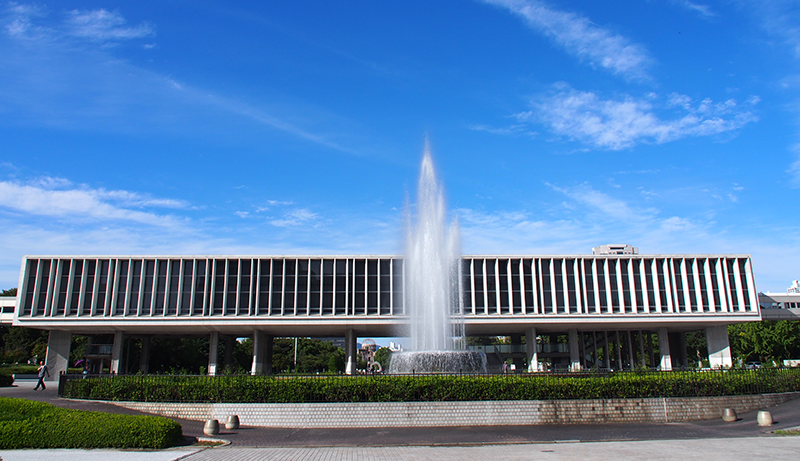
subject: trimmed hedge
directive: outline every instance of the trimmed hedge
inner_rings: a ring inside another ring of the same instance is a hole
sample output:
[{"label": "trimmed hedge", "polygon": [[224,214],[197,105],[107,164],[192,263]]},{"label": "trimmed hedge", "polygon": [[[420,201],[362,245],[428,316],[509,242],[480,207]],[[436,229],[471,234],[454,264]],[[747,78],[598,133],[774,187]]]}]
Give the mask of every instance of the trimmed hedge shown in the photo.
[{"label": "trimmed hedge", "polygon": [[442,401],[592,399],[741,395],[800,391],[800,369],[763,369],[714,372],[618,373],[611,374],[458,376],[448,375],[324,377],[303,377],[233,376],[211,377],[189,376],[123,376],[69,380],[65,385],[64,396],[71,398],[130,401],[274,403],[339,402]]},{"label": "trimmed hedge", "polygon": [[171,419],[154,416],[124,415],[74,410],[56,407],[50,404],[22,399],[0,397],[0,449],[43,448],[140,448],[159,449],[172,446],[182,441],[182,430],[180,425]]}]

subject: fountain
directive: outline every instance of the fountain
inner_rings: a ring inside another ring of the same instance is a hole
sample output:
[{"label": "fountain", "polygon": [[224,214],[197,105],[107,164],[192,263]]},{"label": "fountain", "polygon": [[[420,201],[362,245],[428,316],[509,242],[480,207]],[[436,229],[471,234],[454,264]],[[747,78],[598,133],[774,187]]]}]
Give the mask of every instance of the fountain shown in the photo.
[{"label": "fountain", "polygon": [[429,147],[426,141],[417,192],[416,218],[412,220],[411,213],[407,212],[408,219],[405,264],[406,311],[410,319],[409,351],[393,354],[389,369],[390,373],[434,372],[449,373],[486,373],[486,354],[464,350],[464,322],[460,299],[460,245],[457,221],[448,228],[445,223],[446,213],[443,190],[437,182]]}]

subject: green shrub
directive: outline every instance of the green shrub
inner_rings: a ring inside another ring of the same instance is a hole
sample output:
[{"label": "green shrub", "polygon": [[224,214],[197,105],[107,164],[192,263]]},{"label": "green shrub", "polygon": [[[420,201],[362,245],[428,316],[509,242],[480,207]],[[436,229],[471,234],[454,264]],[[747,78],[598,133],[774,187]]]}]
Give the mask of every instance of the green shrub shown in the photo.
[{"label": "green shrub", "polygon": [[171,419],[153,416],[125,415],[83,411],[60,408],[46,403],[10,398],[0,397],[0,449],[43,448],[144,448],[159,449],[175,445],[182,440],[182,427]]},{"label": "green shrub", "polygon": [[186,402],[252,402],[259,403],[328,402],[446,401],[590,399],[736,395],[800,391],[800,370],[761,369],[757,370],[734,370],[723,372],[706,372],[632,373],[552,375],[547,374],[480,376],[454,376],[450,375],[321,377],[226,376],[216,377],[194,376],[124,376],[80,379],[66,382],[64,392],[66,397],[105,400]]}]

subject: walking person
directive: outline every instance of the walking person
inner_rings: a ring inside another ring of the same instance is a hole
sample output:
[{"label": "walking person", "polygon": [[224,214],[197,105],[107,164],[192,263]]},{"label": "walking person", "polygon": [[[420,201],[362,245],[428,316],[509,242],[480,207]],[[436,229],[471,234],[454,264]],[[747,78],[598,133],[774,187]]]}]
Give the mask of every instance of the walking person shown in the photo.
[{"label": "walking person", "polygon": [[42,391],[46,389],[44,382],[45,376],[50,377],[48,369],[44,362],[45,361],[40,361],[40,365],[38,369],[38,382],[36,386],[33,390],[36,391],[41,386]]}]

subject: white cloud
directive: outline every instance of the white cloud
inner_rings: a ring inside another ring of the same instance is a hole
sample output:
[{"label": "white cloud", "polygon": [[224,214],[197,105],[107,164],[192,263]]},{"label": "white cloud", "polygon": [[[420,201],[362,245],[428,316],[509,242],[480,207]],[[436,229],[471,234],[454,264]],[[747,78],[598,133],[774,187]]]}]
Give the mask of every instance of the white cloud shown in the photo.
[{"label": "white cloud", "polygon": [[135,193],[124,191],[109,191],[84,187],[62,188],[69,185],[67,180],[55,181],[51,177],[25,184],[7,181],[0,181],[0,207],[19,213],[36,216],[54,217],[69,221],[101,220],[114,222],[123,221],[142,223],[155,226],[170,227],[181,226],[182,220],[169,215],[164,215],[132,209],[125,207],[182,207],[183,202],[169,199],[150,199]]},{"label": "white cloud", "polygon": [[672,3],[682,7],[688,10],[698,14],[703,17],[708,18],[714,17],[715,13],[711,10],[710,6],[693,2],[689,0],[672,0]]},{"label": "white cloud", "polygon": [[627,203],[596,190],[586,183],[570,188],[558,187],[548,183],[547,185],[552,189],[563,194],[581,204],[588,207],[595,212],[608,218],[625,221],[638,221],[653,214],[651,210],[633,210]]},{"label": "white cloud", "polygon": [[147,22],[134,27],[126,27],[126,19],[117,11],[110,12],[104,9],[99,10],[85,11],[73,10],[68,12],[65,22],[67,33],[73,36],[85,38],[94,41],[116,41],[148,37],[154,34],[153,28]]},{"label": "white cloud", "polygon": [[773,0],[757,0],[753,1],[745,1],[741,2],[741,6],[747,11],[747,14],[755,16],[761,21],[761,25],[767,34],[777,38],[792,50],[796,58],[800,58],[800,25],[800,12],[795,1]]},{"label": "white cloud", "polygon": [[797,160],[791,164],[787,171],[790,175],[792,183],[794,187],[800,187],[800,144],[794,146],[793,150],[797,155]]},{"label": "white cloud", "polygon": [[588,18],[575,13],[556,10],[537,0],[483,0],[488,3],[502,7],[523,18],[527,25],[554,41],[568,52],[583,60],[631,80],[639,80],[648,78],[646,70],[652,61],[644,47],[634,43],[622,36],[595,24]]},{"label": "white cloud", "polygon": [[[516,114],[521,121],[534,121],[547,125],[555,134],[584,142],[602,148],[617,150],[631,147],[638,143],[662,143],[693,136],[710,136],[735,131],[749,123],[757,121],[758,117],[748,110],[739,107],[736,101],[731,99],[718,103],[705,99],[697,103],[686,95],[671,94],[663,107],[656,107],[652,96],[638,99],[628,95],[615,99],[604,99],[596,93],[575,90],[564,84],[558,84],[553,92],[534,101],[532,110]],[[667,119],[661,117],[660,113],[670,109],[678,109],[682,112]]]},{"label": "white cloud", "polygon": [[309,222],[317,218],[317,214],[310,211],[304,208],[300,208],[289,211],[281,218],[270,221],[270,224],[279,227],[292,227],[309,224]]}]

